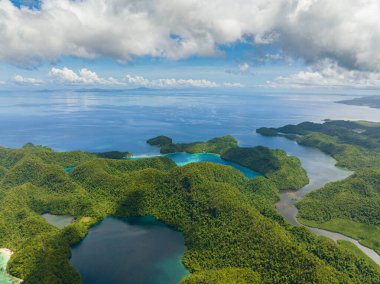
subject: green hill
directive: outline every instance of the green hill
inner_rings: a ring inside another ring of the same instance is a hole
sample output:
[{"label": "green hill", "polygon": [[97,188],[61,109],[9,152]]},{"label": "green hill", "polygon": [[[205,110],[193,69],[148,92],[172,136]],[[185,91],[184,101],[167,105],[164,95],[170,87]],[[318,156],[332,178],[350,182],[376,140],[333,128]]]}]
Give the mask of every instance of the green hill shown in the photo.
[{"label": "green hill", "polygon": [[[179,168],[169,158],[163,157],[131,161],[107,159],[84,153],[56,153],[46,149],[36,149],[32,146],[18,150],[2,148],[3,156],[13,162],[1,161],[1,165],[8,165],[0,183],[0,247],[7,247],[15,252],[8,265],[8,271],[28,283],[48,284],[61,283],[80,284],[80,276],[69,263],[70,247],[84,238],[89,227],[109,215],[126,217],[151,215],[182,232],[188,249],[183,258],[184,265],[192,274],[184,279],[182,283],[230,283],[237,278],[242,283],[380,283],[380,272],[372,263],[327,239],[315,236],[302,228],[293,227],[284,221],[275,211],[273,203],[278,197],[279,188],[270,176],[249,180],[239,171],[227,166],[208,163],[195,163]],[[72,214],[76,221],[60,230],[47,223],[40,215],[47,212],[57,214]],[[63,170],[68,159],[75,167],[69,174]]]},{"label": "green hill", "polygon": [[267,135],[280,135],[295,140],[302,145],[318,148],[322,151],[334,157],[338,165],[357,172],[345,180],[327,184],[324,188],[309,194],[297,204],[299,211],[299,221],[307,225],[338,232],[359,240],[363,245],[373,248],[380,254],[380,129],[380,123],[373,123],[362,121],[332,121],[328,120],[322,124],[307,122],[296,125],[289,125],[275,129],[260,128],[257,132]]}]

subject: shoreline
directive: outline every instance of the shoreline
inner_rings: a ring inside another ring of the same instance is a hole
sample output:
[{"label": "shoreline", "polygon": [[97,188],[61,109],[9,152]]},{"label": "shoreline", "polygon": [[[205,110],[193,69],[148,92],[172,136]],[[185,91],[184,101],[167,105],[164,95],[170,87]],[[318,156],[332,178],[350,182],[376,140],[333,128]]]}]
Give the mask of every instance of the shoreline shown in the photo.
[{"label": "shoreline", "polygon": [[4,255],[7,263],[11,257],[13,253],[10,249],[4,248],[0,248],[0,254]]},{"label": "shoreline", "polygon": [[[18,284],[23,282],[23,280],[16,277],[10,274],[6,271],[6,268],[7,264],[14,252],[7,248],[0,248],[0,254],[3,255],[5,260],[4,265],[4,274],[9,278],[10,282],[10,283],[14,284]],[[0,268],[2,268],[1,266]]]},{"label": "shoreline", "polygon": [[[297,191],[285,191],[280,194],[280,200],[274,204],[278,212],[290,223],[295,226],[304,226],[310,231],[319,236],[323,236],[332,239],[335,243],[338,240],[345,240],[352,243],[366,255],[373,260],[376,264],[380,266],[380,255],[373,249],[361,244],[359,240],[347,236],[342,233],[328,230],[321,228],[308,226],[304,224],[297,219],[298,214],[298,210],[295,204],[304,198],[308,193],[319,190],[326,184],[330,182],[334,182],[346,179],[347,178],[354,173],[353,171],[337,166],[337,161],[333,157],[314,147],[309,147],[307,148],[313,148],[318,150],[325,155],[332,158],[334,170],[342,171],[343,175],[341,176],[338,175],[336,179],[325,179],[322,184],[314,184],[312,180],[306,185]],[[307,147],[302,145],[299,146]]]},{"label": "shoreline", "polygon": [[331,239],[336,243],[340,240],[348,241],[352,243],[366,255],[378,265],[380,266],[380,255],[373,249],[369,247],[364,245],[358,240],[339,232],[335,231],[326,230],[326,229],[318,227],[312,227],[299,222],[301,225],[307,228],[312,232],[317,235],[327,237]]}]

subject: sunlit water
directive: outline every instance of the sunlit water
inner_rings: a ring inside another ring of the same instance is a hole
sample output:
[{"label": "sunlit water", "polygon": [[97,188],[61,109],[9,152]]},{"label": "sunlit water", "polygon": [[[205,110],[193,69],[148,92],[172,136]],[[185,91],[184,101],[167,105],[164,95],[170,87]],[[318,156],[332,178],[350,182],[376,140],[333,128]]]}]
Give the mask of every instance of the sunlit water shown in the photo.
[{"label": "sunlit water", "polygon": [[57,150],[72,150],[77,149],[95,152],[99,152],[115,150],[126,151],[136,154],[145,154],[156,153],[157,150],[145,144],[146,139],[159,135],[166,135],[171,137],[177,142],[202,141],[218,136],[230,134],[238,138],[242,146],[248,146],[261,144],[280,148],[281,144],[255,134],[255,129],[262,126],[275,127],[307,121],[320,121],[326,118],[335,119],[355,119],[380,120],[380,110],[333,103],[336,101],[353,97],[334,94],[297,94],[262,92],[252,92],[237,90],[224,91],[214,90],[156,90],[152,91],[92,92],[0,92],[0,146],[18,147],[28,142],[49,146]]},{"label": "sunlit water", "polygon": [[191,163],[200,162],[210,162],[230,166],[242,172],[247,178],[251,179],[257,176],[262,175],[248,168],[232,162],[227,161],[223,159],[218,155],[210,153],[197,153],[193,154],[187,153],[171,153],[173,154],[159,155],[142,155],[140,156],[138,155],[127,159],[132,160],[151,157],[156,156],[166,156],[170,158],[179,166],[183,166]]},{"label": "sunlit water", "polygon": [[[202,90],[180,90],[160,91],[88,92],[0,92],[0,145],[10,147],[19,147],[28,142],[45,145],[61,151],[73,150],[77,149],[94,152],[116,150],[149,155],[158,154],[158,149],[147,145],[145,140],[158,135],[166,135],[172,137],[175,142],[183,142],[204,141],[214,137],[230,134],[237,138],[241,146],[251,146],[262,145],[286,150],[289,154],[299,157],[309,176],[311,183],[300,192],[293,195],[285,193],[281,195],[281,202],[288,198],[289,202],[285,203],[281,212],[293,224],[295,213],[292,198],[299,199],[304,193],[317,188],[329,181],[345,178],[349,173],[335,167],[333,159],[317,150],[301,146],[292,141],[278,137],[264,137],[256,134],[255,129],[262,126],[275,127],[307,121],[321,122],[324,118],[380,121],[380,109],[374,109],[333,103],[340,100],[352,98],[352,95],[328,94],[277,93],[265,92]],[[114,260],[115,266],[121,265]]]}]

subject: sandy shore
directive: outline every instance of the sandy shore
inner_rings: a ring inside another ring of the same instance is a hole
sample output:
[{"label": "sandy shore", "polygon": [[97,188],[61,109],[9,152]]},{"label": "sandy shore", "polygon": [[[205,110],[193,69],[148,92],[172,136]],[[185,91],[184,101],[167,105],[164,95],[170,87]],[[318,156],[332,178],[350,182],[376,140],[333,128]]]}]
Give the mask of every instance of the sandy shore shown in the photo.
[{"label": "sandy shore", "polygon": [[[11,257],[13,253],[12,251],[6,248],[0,248],[0,254],[2,254],[5,258],[5,264],[6,266],[6,264],[9,260]],[[23,282],[23,280],[12,276],[10,274],[10,276],[12,279],[12,283],[19,283]],[[7,267],[4,267],[4,268],[5,269]]]},{"label": "sandy shore", "polygon": [[9,261],[10,258],[13,253],[12,251],[6,248],[0,248],[0,254],[3,254],[1,255],[5,256],[6,261]]}]

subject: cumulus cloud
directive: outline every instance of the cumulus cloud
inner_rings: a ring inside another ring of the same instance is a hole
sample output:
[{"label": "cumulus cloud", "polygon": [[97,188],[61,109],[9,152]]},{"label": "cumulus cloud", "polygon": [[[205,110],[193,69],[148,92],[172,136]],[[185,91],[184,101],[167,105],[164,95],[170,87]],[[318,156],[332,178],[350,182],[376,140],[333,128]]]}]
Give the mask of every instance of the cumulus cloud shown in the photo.
[{"label": "cumulus cloud", "polygon": [[380,73],[354,70],[349,70],[339,66],[336,63],[329,60],[326,60],[305,70],[289,76],[281,76],[273,81],[267,82],[267,85],[272,87],[289,88],[314,87],[344,88],[346,87],[351,88],[380,89]]},{"label": "cumulus cloud", "polygon": [[236,75],[243,75],[250,74],[250,67],[248,63],[244,62],[239,64],[234,68],[225,70],[227,71],[225,72],[228,73]]},{"label": "cumulus cloud", "polygon": [[90,58],[101,56],[114,58],[119,61],[127,61],[136,56],[149,56],[179,59],[194,55],[209,56],[219,54],[217,46],[250,40],[257,45],[275,44],[281,48],[285,54],[297,59],[301,58],[311,64],[327,58],[348,69],[365,71],[380,72],[380,4],[378,0],[258,0],[254,1],[240,0],[231,1],[227,0],[172,0],[83,0],[79,1],[65,0],[46,0],[41,2],[40,9],[17,8],[8,0],[0,0],[0,61],[29,66],[45,61],[54,61],[63,56],[76,56]]},{"label": "cumulus cloud", "polygon": [[99,77],[96,72],[94,72],[85,68],[80,69],[78,73],[65,67],[62,69],[56,68],[52,68],[49,74],[53,79],[63,84],[74,85],[107,85],[111,86],[116,85],[121,85],[123,84],[113,77],[105,78]]},{"label": "cumulus cloud", "polygon": [[13,83],[17,85],[36,85],[34,86],[40,85],[44,83],[43,81],[39,79],[31,78],[24,77],[20,75],[15,75],[12,80]]},{"label": "cumulus cloud", "polygon": [[126,77],[126,81],[129,86],[139,86],[153,88],[211,88],[224,87],[231,88],[244,87],[239,83],[228,83],[230,82],[220,84],[213,81],[206,80],[202,79],[198,80],[190,79],[178,79],[170,78],[151,80],[147,79],[141,76],[133,76],[129,74]]},{"label": "cumulus cloud", "polygon": [[238,67],[239,71],[245,73],[246,71],[247,73],[249,69],[249,65],[246,63],[242,63],[238,65]]}]

